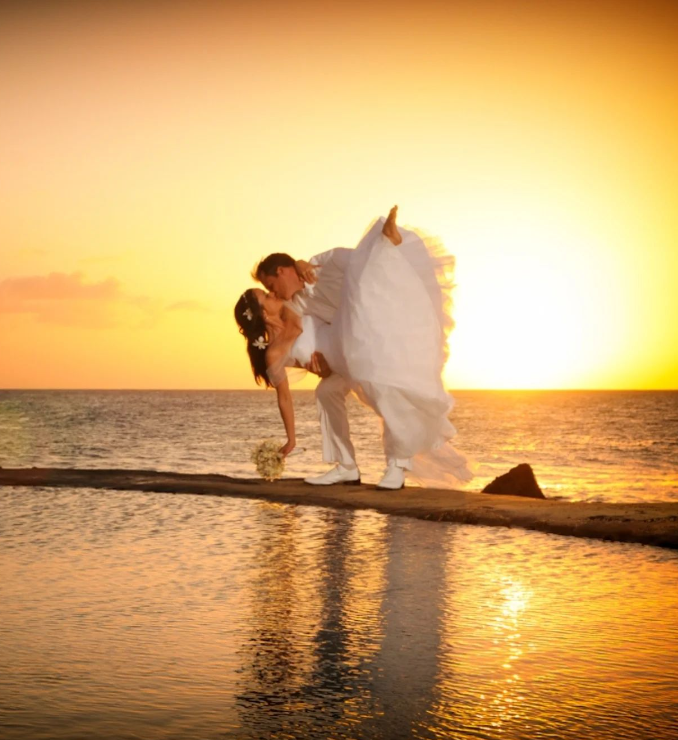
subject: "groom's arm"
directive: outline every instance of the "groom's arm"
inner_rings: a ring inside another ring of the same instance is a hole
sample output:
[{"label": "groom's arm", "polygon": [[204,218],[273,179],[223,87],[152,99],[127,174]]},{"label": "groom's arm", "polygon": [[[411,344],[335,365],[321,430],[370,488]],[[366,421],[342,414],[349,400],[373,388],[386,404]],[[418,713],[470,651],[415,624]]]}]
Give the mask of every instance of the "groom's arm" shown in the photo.
[{"label": "groom's arm", "polygon": [[295,270],[304,283],[313,284],[316,282],[315,266],[304,260],[295,260]]},{"label": "groom's arm", "polygon": [[349,260],[352,249],[342,247],[338,247],[318,254],[310,258],[310,264],[316,267],[324,267],[331,264],[341,270],[345,270]]},{"label": "groom's arm", "polygon": [[321,378],[325,378],[332,374],[332,371],[327,362],[323,354],[319,352],[314,352],[311,357],[311,360],[306,364],[305,369],[317,375]]},{"label": "groom's arm", "polygon": [[300,260],[295,260],[295,268],[298,274],[305,283],[313,284],[317,281],[316,269],[331,266],[343,273],[345,271],[352,250],[347,248],[339,247],[319,254],[311,257],[310,261]]}]

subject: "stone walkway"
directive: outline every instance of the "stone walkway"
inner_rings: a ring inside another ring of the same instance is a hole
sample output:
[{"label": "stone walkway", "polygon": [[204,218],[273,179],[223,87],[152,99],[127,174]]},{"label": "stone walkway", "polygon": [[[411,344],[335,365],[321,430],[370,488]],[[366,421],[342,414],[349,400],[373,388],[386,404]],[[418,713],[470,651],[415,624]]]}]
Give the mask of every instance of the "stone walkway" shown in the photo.
[{"label": "stone walkway", "polygon": [[270,483],[259,479],[240,479],[217,475],[186,474],[137,470],[17,469],[0,469],[0,486],[94,488],[201,495],[238,496],[292,504],[357,509],[371,509],[383,513],[431,520],[495,526],[515,527],[563,535],[636,543],[678,549],[678,503],[595,503],[542,500],[481,493],[409,487],[398,491],[381,491],[370,485],[321,487],[305,485],[300,479],[284,479]]}]

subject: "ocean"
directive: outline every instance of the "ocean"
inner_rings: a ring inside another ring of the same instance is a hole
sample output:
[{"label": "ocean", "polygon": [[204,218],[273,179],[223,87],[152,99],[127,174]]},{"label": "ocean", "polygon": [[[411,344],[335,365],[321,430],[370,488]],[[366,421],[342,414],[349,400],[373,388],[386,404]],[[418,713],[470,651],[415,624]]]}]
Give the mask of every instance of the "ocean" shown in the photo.
[{"label": "ocean", "polygon": [[[678,501],[678,392],[576,391],[458,391],[452,418],[459,434],[453,443],[473,462],[477,477],[467,485],[468,490],[477,490],[518,463],[530,463],[547,498],[594,501]],[[0,465],[6,467],[61,467],[142,469],[225,474],[236,476],[256,477],[249,453],[264,438],[284,439],[274,391],[0,391]],[[319,430],[312,391],[295,391],[298,453],[288,459],[285,476],[302,477],[329,469],[321,460]],[[374,413],[349,398],[351,429],[364,481],[377,483],[384,469],[380,426]]]},{"label": "ocean", "polygon": [[[617,740],[678,736],[678,552],[636,544],[603,542],[513,529],[423,521],[373,512],[286,505],[242,498],[83,489],[0,487],[0,736],[5,740],[120,740],[406,739]],[[0,465],[152,469],[254,476],[249,450],[264,437],[281,435],[273,393],[262,392],[6,391],[0,393]],[[676,500],[677,393],[497,393],[459,392],[454,416],[459,447],[479,466],[471,490],[520,461],[532,464],[546,495],[589,500]],[[301,454],[291,457],[285,475],[296,477],[321,469],[312,392],[297,392]],[[351,403],[351,420],[364,477],[373,481],[381,472],[379,426],[369,412]]]}]

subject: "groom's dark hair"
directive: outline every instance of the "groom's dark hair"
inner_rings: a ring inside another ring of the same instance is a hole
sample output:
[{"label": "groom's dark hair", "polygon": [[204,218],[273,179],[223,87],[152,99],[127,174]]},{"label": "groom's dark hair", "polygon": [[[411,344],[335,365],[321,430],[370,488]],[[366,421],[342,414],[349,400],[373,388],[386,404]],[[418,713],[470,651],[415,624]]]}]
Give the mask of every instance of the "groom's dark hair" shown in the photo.
[{"label": "groom's dark hair", "polygon": [[261,275],[271,276],[275,276],[279,267],[295,267],[295,261],[291,256],[285,253],[273,253],[260,261],[255,267],[252,272],[252,277],[261,283]]}]

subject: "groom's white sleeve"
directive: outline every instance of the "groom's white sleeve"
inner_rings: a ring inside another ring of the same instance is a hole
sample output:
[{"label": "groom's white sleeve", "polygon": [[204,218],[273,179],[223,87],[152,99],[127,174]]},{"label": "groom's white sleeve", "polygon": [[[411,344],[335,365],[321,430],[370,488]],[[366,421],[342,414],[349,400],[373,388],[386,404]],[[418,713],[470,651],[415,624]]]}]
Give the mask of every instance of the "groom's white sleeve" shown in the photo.
[{"label": "groom's white sleeve", "polygon": [[344,272],[348,264],[352,249],[342,247],[339,247],[320,253],[310,258],[310,264],[323,268],[327,266]]},{"label": "groom's white sleeve", "polygon": [[303,312],[312,315],[328,323],[332,322],[340,301],[344,276],[349,264],[350,257],[354,250],[346,248],[336,248],[313,256],[310,261],[317,269],[316,282],[304,289],[304,307]]}]

